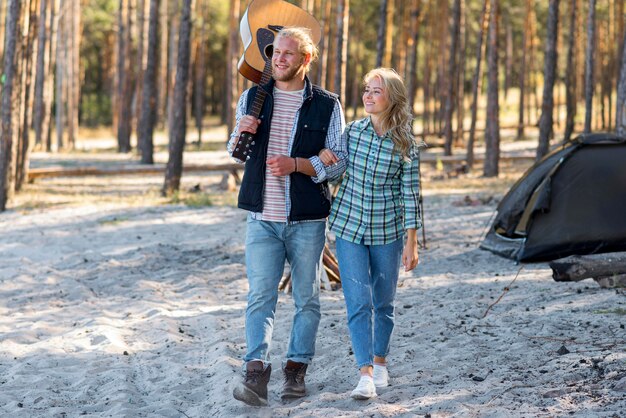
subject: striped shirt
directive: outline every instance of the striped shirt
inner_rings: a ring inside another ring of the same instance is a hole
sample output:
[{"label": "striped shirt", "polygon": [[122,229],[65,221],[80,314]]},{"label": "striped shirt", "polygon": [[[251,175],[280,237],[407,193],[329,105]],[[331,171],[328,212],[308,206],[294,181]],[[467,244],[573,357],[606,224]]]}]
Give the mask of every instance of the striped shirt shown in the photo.
[{"label": "striped shirt", "polygon": [[417,143],[410,149],[410,159],[406,160],[393,151],[393,142],[388,135],[381,137],[377,136],[369,117],[348,124],[343,134],[346,138],[348,159],[346,172],[339,191],[332,205],[329,221],[329,228],[340,238],[355,243],[362,243],[366,245],[378,245],[387,244],[403,237],[406,229],[417,229],[421,227],[421,215],[419,211],[419,151]]},{"label": "striped shirt", "polygon": [[[270,128],[267,154],[268,158],[277,155],[289,155],[289,141],[292,129],[297,112],[301,105],[303,100],[303,90],[295,91],[283,91],[274,87],[274,102],[271,127]],[[266,165],[265,182],[265,187],[263,193],[263,206],[262,221],[286,222],[288,213],[286,211],[286,179],[288,176],[273,176],[270,170]]]},{"label": "striped shirt", "polygon": [[[316,175],[311,177],[312,182],[319,183],[340,176],[345,170],[345,160],[346,162],[344,138],[342,135],[345,125],[343,110],[339,101],[337,101],[333,110],[330,121],[325,142],[325,147],[332,150],[341,159],[338,163],[326,168],[317,155],[310,157],[309,160],[315,169]],[[236,110],[236,119],[237,123],[230,135],[227,145],[227,152],[232,155],[233,148],[237,140],[238,122],[246,113],[249,89],[240,96]],[[290,176],[285,176],[285,213],[289,214],[291,210],[291,202],[289,198],[290,192]],[[295,137],[300,109],[301,105],[297,110],[296,116],[291,129],[289,141],[289,148],[286,155],[290,155]],[[307,87],[311,84],[307,76],[305,79],[306,84],[303,95],[303,100],[307,98]],[[251,213],[253,219],[258,220],[263,220],[263,213]],[[243,163],[243,161],[233,158],[236,162]]]}]

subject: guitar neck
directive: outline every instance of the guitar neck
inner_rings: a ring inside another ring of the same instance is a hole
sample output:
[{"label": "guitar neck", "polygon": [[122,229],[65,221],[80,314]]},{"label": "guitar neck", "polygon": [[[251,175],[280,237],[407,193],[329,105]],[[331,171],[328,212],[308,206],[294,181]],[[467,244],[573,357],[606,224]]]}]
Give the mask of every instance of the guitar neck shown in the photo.
[{"label": "guitar neck", "polygon": [[258,118],[267,93],[262,86],[266,85],[270,81],[271,75],[271,59],[268,59],[265,64],[265,67],[258,85],[252,106],[249,114],[254,117]]}]

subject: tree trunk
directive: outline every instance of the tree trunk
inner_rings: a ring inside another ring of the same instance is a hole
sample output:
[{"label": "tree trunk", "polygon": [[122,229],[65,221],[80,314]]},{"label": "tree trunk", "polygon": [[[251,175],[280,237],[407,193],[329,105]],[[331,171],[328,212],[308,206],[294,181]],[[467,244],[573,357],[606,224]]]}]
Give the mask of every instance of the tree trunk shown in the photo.
[{"label": "tree trunk", "polygon": [[483,173],[485,177],[494,177],[498,176],[499,168],[499,147],[500,143],[499,122],[499,112],[498,71],[498,39],[497,35],[498,31],[498,0],[491,0],[491,6],[489,23],[488,42],[488,54],[487,58],[488,70],[487,114],[485,134],[486,152]]},{"label": "tree trunk", "polygon": [[595,53],[595,18],[596,0],[589,0],[589,7],[587,25],[587,42],[585,62],[585,119],[584,132],[587,133],[591,132],[592,113],[594,85],[594,69],[595,61],[594,57]]},{"label": "tree trunk", "polygon": [[549,142],[553,127],[553,110],[554,104],[553,91],[554,87],[557,61],[557,52],[556,48],[558,33],[558,18],[559,0],[550,0],[547,27],[547,36],[545,49],[544,68],[544,83],[542,101],[542,113],[540,118],[539,131],[539,142],[536,155],[537,161],[549,152]]},{"label": "tree trunk", "polygon": [[18,48],[18,37],[21,0],[8,0],[6,7],[5,30],[5,46],[3,58],[3,68],[4,82],[1,94],[1,106],[0,111],[2,127],[0,131],[0,211],[6,210],[7,202],[12,198],[14,191],[14,160],[19,121],[14,117],[18,91],[15,87],[15,83],[20,81],[17,73]]},{"label": "tree trunk", "polygon": [[20,104],[20,119],[21,127],[17,151],[16,166],[16,175],[15,190],[20,191],[27,176],[30,152],[31,148],[30,135],[30,129],[32,122],[32,114],[31,110],[34,93],[34,64],[36,60],[37,52],[37,12],[39,4],[37,0],[28,0],[23,5],[24,7],[28,6],[30,9],[27,19],[24,23],[23,49],[22,60],[23,64],[22,83],[22,88]]},{"label": "tree trunk", "polygon": [[408,72],[407,83],[407,89],[409,97],[409,105],[411,110],[414,111],[415,100],[417,93],[417,62],[418,54],[419,32],[421,9],[421,0],[412,0],[411,7],[410,32],[407,45],[408,51],[407,74]]},{"label": "tree trunk", "polygon": [[120,0],[119,32],[119,54],[118,69],[119,75],[118,98],[119,102],[118,127],[117,131],[118,149],[119,152],[126,153],[131,151],[132,115],[132,104],[134,88],[134,66],[131,60],[133,45],[132,46],[133,15],[133,4],[134,0]]},{"label": "tree trunk", "polygon": [[322,38],[320,42],[319,53],[318,80],[318,85],[324,88],[327,88],[328,55],[331,43],[331,9],[332,4],[331,0],[325,0],[323,15],[320,23],[323,33]]},{"label": "tree trunk", "polygon": [[0,4],[0,60],[1,58],[3,63],[3,58],[5,38],[5,33],[6,27],[5,23],[7,10],[7,2],[3,0]]},{"label": "tree trunk", "polygon": [[47,17],[50,6],[50,0],[41,0],[40,7],[38,33],[38,49],[36,67],[35,90],[33,120],[35,132],[35,144],[42,144],[42,128],[44,100],[44,83],[49,61],[49,48],[47,42],[47,35],[50,31],[49,21]]},{"label": "tree trunk", "polygon": [[[394,34],[395,1],[396,0],[387,0],[386,15],[385,45],[384,49],[384,53],[382,63],[383,67],[392,67],[393,46]],[[346,2],[349,0],[345,0]]]},{"label": "tree trunk", "polygon": [[136,91],[135,95],[136,99],[135,104],[137,124],[137,130],[140,117],[140,108],[142,110],[144,94],[144,82],[145,70],[147,66],[147,46],[149,34],[149,26],[150,0],[139,0],[138,5],[138,14],[137,31],[138,35],[137,50],[137,76],[135,86]]},{"label": "tree trunk", "polygon": [[532,15],[531,14],[533,0],[526,0],[525,5],[525,16],[523,37],[522,46],[522,53],[519,76],[519,101],[518,116],[517,139],[522,139],[524,135],[524,128],[525,124],[524,117],[524,111],[526,91],[526,80],[527,76],[526,72],[527,62],[527,56],[529,48],[529,42],[530,38],[529,33],[531,24],[530,20]]},{"label": "tree trunk", "polygon": [[54,98],[55,85],[54,80],[54,70],[56,66],[57,49],[58,41],[58,13],[60,6],[60,0],[50,0],[50,14],[49,19],[50,25],[49,48],[49,61],[46,69],[43,69],[46,73],[44,77],[43,105],[42,126],[41,126],[42,140],[45,144],[46,151],[54,151],[57,149],[56,144],[52,139],[52,106]]},{"label": "tree trunk", "polygon": [[199,148],[202,142],[203,121],[205,106],[205,93],[206,65],[206,41],[205,39],[207,35],[206,26],[205,12],[203,8],[201,8],[202,23],[201,24],[196,54],[195,67],[194,91],[193,95],[194,103],[194,116],[198,133],[197,145]]},{"label": "tree trunk", "polygon": [[67,84],[68,88],[68,106],[67,110],[68,114],[68,144],[70,148],[74,148],[78,136],[79,114],[80,83],[79,64],[80,60],[79,56],[80,42],[80,1],[73,1],[67,10],[69,14],[68,19],[67,39],[69,42],[68,54],[69,60],[66,67],[68,70]]},{"label": "tree trunk", "polygon": [[445,141],[444,148],[444,155],[452,155],[453,131],[452,124],[456,94],[455,88],[457,83],[454,81],[458,79],[457,52],[460,33],[461,7],[460,0],[454,0],[452,13],[453,21],[450,33],[451,42],[449,52],[449,58],[447,92],[445,102],[444,119],[445,117],[444,134]]},{"label": "tree trunk", "polygon": [[348,49],[348,36],[349,14],[349,0],[337,0],[337,45],[335,59],[336,64],[334,78],[335,93],[337,93],[342,100],[346,101],[346,81]]},{"label": "tree trunk", "polygon": [[150,0],[149,18],[148,41],[146,54],[147,58],[146,67],[143,78],[143,99],[141,103],[141,108],[140,119],[138,129],[138,142],[141,159],[141,164],[153,164],[154,141],[153,139],[154,129],[156,122],[156,114],[158,94],[157,89],[158,29],[158,17],[160,0]]},{"label": "tree trunk", "polygon": [[575,58],[578,41],[577,17],[579,0],[572,0],[570,4],[570,30],[568,44],[566,71],[565,79],[566,85],[566,120],[564,136],[564,141],[569,141],[574,130],[574,124],[577,108],[577,93],[576,62]]},{"label": "tree trunk", "polygon": [[461,0],[460,6],[461,10],[459,38],[458,58],[459,62],[458,67],[457,88],[456,86],[457,96],[456,114],[457,116],[455,143],[459,146],[463,145],[464,141],[465,97],[465,84],[467,69],[467,58],[468,32],[466,26],[467,11],[466,10],[465,0]]},{"label": "tree trunk", "polygon": [[586,255],[578,255],[570,256],[549,262],[549,266],[553,269],[553,279],[556,281],[579,281],[588,278],[596,278],[622,274],[626,274],[626,252],[615,252],[611,253]]},{"label": "tree trunk", "polygon": [[163,196],[169,196],[179,189],[182,172],[183,162],[183,151],[185,142],[186,128],[186,115],[187,85],[189,74],[190,48],[190,37],[191,25],[190,18],[191,0],[184,0],[180,23],[180,29],[178,47],[178,54],[175,85],[174,88],[173,112],[172,125],[170,126],[169,143],[169,157],[166,169],[163,191]]},{"label": "tree trunk", "polygon": [[66,24],[63,13],[58,9],[57,47],[56,50],[56,63],[55,67],[56,71],[55,82],[56,93],[55,108],[56,147],[57,150],[66,148],[64,137],[66,96],[65,91],[65,76],[66,72],[65,67],[67,62],[66,57],[66,51],[67,47],[66,38]]},{"label": "tree trunk", "polygon": [[385,44],[387,28],[386,29],[387,17],[388,0],[381,0],[379,14],[379,24],[377,38],[377,51],[376,56],[375,67],[381,67],[383,62],[383,58],[385,53]]},{"label": "tree trunk", "polygon": [[466,158],[468,167],[471,171],[474,161],[474,148],[476,124],[478,103],[478,96],[482,78],[481,63],[482,57],[485,53],[483,43],[484,35],[489,19],[489,0],[484,0],[480,19],[480,23],[476,48],[476,65],[473,76],[472,83],[472,94],[471,115],[471,119],[469,137],[467,145],[467,156]]},{"label": "tree trunk", "polygon": [[177,33],[180,29],[179,25],[180,25],[178,14],[179,10],[179,2],[177,1],[170,4],[173,9],[170,14],[170,21],[168,22],[170,31],[169,38],[169,43],[167,77],[167,86],[168,90],[167,97],[167,108],[166,112],[167,116],[167,125],[169,131],[173,123],[174,111],[173,106],[174,94],[173,92],[175,83],[178,48],[177,50],[178,42]]},{"label": "tree trunk", "polygon": [[240,4],[239,0],[230,0],[229,27],[230,27],[228,41],[226,65],[226,90],[224,107],[225,111],[224,114],[228,135],[234,130],[235,122],[235,112],[237,97],[237,82],[238,72],[237,65],[239,58],[239,36],[238,25],[240,10]]},{"label": "tree trunk", "polygon": [[158,123],[161,127],[165,126],[165,118],[167,106],[168,94],[168,68],[169,18],[169,1],[160,1],[159,20],[160,33],[159,52],[157,79],[158,98],[156,102],[157,104],[157,114],[155,124]]},{"label": "tree trunk", "polygon": [[617,89],[616,118],[616,122],[615,124],[617,133],[622,136],[626,135],[626,34],[622,43],[622,58]]}]

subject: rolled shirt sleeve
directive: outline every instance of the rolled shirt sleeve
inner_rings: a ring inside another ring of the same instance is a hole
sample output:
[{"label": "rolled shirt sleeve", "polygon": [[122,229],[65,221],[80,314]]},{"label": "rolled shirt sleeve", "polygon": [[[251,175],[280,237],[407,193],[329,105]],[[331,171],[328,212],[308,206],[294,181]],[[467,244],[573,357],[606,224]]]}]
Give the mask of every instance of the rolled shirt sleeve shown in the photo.
[{"label": "rolled shirt sleeve", "polygon": [[244,109],[246,109],[247,105],[247,100],[248,90],[240,96],[236,109],[236,122],[235,126],[233,130],[230,134],[229,139],[227,143],[227,151],[234,161],[241,163],[245,163],[244,162],[232,156],[233,149],[236,143],[238,137],[237,134],[240,119],[245,115]]},{"label": "rolled shirt sleeve", "polygon": [[418,229],[422,227],[422,220],[419,206],[420,192],[419,148],[415,143],[410,150],[410,160],[403,162],[402,185],[402,195],[404,206],[404,229]]},{"label": "rolled shirt sleeve", "polygon": [[341,176],[346,169],[347,161],[347,143],[343,134],[345,127],[345,120],[341,104],[337,101],[333,110],[331,117],[328,131],[325,142],[325,147],[333,151],[338,158],[338,162],[330,166],[324,166],[318,155],[308,158],[316,172],[316,176],[310,178],[316,183],[320,183],[326,180],[334,180]]}]

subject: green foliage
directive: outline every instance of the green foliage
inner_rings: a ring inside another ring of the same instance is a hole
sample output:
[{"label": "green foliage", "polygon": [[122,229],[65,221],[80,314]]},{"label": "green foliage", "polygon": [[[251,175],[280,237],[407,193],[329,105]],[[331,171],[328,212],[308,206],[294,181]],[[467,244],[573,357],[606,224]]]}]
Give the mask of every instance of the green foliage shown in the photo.
[{"label": "green foliage", "polygon": [[112,124],[112,116],[111,97],[108,95],[95,93],[84,93],[81,97],[80,115],[81,125],[89,127],[94,127],[108,125]]}]

